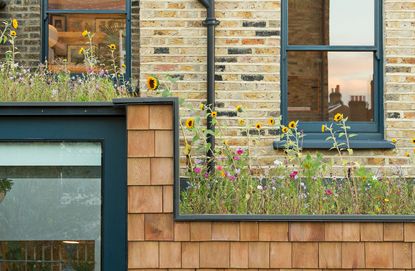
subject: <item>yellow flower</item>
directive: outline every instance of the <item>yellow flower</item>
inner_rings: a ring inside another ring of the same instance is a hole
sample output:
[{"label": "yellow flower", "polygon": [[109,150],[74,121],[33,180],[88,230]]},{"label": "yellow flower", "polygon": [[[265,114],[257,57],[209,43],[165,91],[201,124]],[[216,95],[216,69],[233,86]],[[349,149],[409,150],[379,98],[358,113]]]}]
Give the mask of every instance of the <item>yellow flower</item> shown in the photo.
[{"label": "yellow flower", "polygon": [[12,37],[16,37],[17,34],[16,31],[12,30],[11,32],[10,30],[10,36]]},{"label": "yellow flower", "polygon": [[410,153],[408,152],[406,152],[405,155],[406,157],[410,157]]},{"label": "yellow flower", "polygon": [[83,38],[84,37],[87,37],[89,33],[87,30],[84,30],[82,33]]},{"label": "yellow flower", "polygon": [[386,203],[390,202],[391,201],[387,198],[385,198],[384,201]]},{"label": "yellow flower", "polygon": [[326,126],[323,124],[321,128],[321,132],[324,133],[325,133]]},{"label": "yellow flower", "polygon": [[200,103],[199,105],[199,109],[203,111],[204,109],[205,111],[205,104],[204,103]]},{"label": "yellow flower", "polygon": [[297,126],[297,122],[295,121],[291,121],[288,125],[289,128],[291,129],[295,129]]},{"label": "yellow flower", "polygon": [[111,44],[107,47],[111,48],[109,49],[113,51],[116,49],[116,45],[115,44]]},{"label": "yellow flower", "polygon": [[283,133],[288,133],[289,129],[288,127],[284,126],[283,126],[281,130],[282,130]]},{"label": "yellow flower", "polygon": [[224,140],[223,144],[226,146],[229,146],[229,141],[228,140]]},{"label": "yellow flower", "polygon": [[245,126],[246,125],[246,121],[243,119],[239,119],[238,122],[240,126]]},{"label": "yellow flower", "polygon": [[262,128],[262,124],[259,122],[258,123],[257,122],[255,126],[257,130],[258,128],[258,130]]},{"label": "yellow flower", "polygon": [[16,29],[19,27],[19,24],[17,19],[13,19],[12,22],[12,26],[15,30]]},{"label": "yellow flower", "polygon": [[84,54],[85,50],[83,47],[81,47],[78,52],[80,56],[81,55]]},{"label": "yellow flower", "polygon": [[397,139],[396,138],[392,138],[391,141],[394,145],[395,144],[397,143]]},{"label": "yellow flower", "polygon": [[222,169],[221,173],[220,173],[222,177],[225,177],[226,175],[224,171]]},{"label": "yellow flower", "polygon": [[412,138],[412,143],[415,144],[415,138]]},{"label": "yellow flower", "polygon": [[237,105],[236,107],[236,111],[239,112],[243,112],[243,109],[241,105]]},{"label": "yellow flower", "polygon": [[343,114],[339,113],[337,113],[334,117],[334,121],[337,122],[338,122],[342,121],[344,117]]},{"label": "yellow flower", "polygon": [[120,66],[125,69],[126,67],[126,63],[125,65],[124,63]]},{"label": "yellow flower", "polygon": [[216,118],[217,117],[217,113],[218,112],[215,111],[211,112],[211,116],[212,118]]},{"label": "yellow flower", "polygon": [[159,86],[159,82],[157,78],[152,76],[150,76],[149,78],[148,76],[147,83],[147,88],[152,91],[153,91],[157,90]]},{"label": "yellow flower", "polygon": [[189,129],[194,128],[195,121],[194,118],[188,118],[185,123],[186,127]]},{"label": "yellow flower", "polygon": [[271,126],[275,125],[275,119],[271,117],[268,119],[268,124]]}]

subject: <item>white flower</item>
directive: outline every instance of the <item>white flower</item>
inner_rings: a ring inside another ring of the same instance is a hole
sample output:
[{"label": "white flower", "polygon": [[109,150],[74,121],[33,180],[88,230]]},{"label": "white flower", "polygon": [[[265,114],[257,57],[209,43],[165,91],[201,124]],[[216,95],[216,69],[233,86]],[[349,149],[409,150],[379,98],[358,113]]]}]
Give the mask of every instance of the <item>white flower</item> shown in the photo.
[{"label": "white flower", "polygon": [[275,160],[274,163],[275,166],[281,166],[283,163],[279,160]]},{"label": "white flower", "polygon": [[258,185],[257,188],[257,189],[262,191],[264,189],[262,185]]},{"label": "white flower", "polygon": [[374,181],[378,181],[378,177],[376,176],[372,176],[372,180]]}]

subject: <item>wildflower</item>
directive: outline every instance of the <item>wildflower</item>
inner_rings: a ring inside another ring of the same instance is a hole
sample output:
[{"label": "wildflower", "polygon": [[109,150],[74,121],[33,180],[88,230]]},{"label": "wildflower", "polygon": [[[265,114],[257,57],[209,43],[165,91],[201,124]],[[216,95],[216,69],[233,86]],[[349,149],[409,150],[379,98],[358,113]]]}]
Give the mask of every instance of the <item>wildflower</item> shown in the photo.
[{"label": "wildflower", "polygon": [[390,202],[391,201],[387,198],[385,198],[384,201],[386,203]]},{"label": "wildflower", "polygon": [[412,143],[415,144],[415,138],[412,138]]},{"label": "wildflower", "polygon": [[205,111],[205,104],[204,103],[200,103],[199,105],[199,109],[203,111],[204,109]]},{"label": "wildflower", "polygon": [[291,129],[295,129],[297,126],[297,122],[295,121],[291,121],[288,125],[289,128]]},{"label": "wildflower", "polygon": [[222,172],[220,173],[221,177],[226,177],[226,173],[224,171],[220,171]]},{"label": "wildflower", "polygon": [[283,126],[281,130],[282,130],[283,133],[288,133],[289,129],[288,127],[284,126]]},{"label": "wildflower", "polygon": [[124,63],[120,66],[125,69],[126,67],[126,63],[125,65]]},{"label": "wildflower", "polygon": [[10,36],[12,37],[16,37],[17,34],[16,31],[12,30],[11,32],[10,30]]},{"label": "wildflower", "polygon": [[240,126],[245,126],[246,125],[246,121],[243,119],[239,119],[238,122]]},{"label": "wildflower", "polygon": [[238,169],[235,169],[235,174],[238,175],[239,175],[241,171],[238,167]]},{"label": "wildflower", "polygon": [[147,86],[149,90],[154,91],[158,89],[159,85],[159,81],[156,77],[150,76],[149,78],[148,76],[147,82]]},{"label": "wildflower", "polygon": [[410,153],[409,152],[405,152],[405,156],[408,157],[410,157]]},{"label": "wildflower", "polygon": [[293,179],[297,179],[298,177],[298,171],[292,171],[294,172],[290,173],[290,178]]},{"label": "wildflower", "polygon": [[85,29],[82,33],[83,38],[84,37],[87,37],[89,34],[90,33],[86,30]]},{"label": "wildflower", "polygon": [[268,119],[268,124],[271,126],[275,125],[275,119],[271,117]]},{"label": "wildflower", "polygon": [[240,160],[240,156],[234,156],[234,158],[232,158],[236,161],[239,161]]},{"label": "wildflower", "polygon": [[343,120],[344,119],[344,115],[340,113],[337,113],[334,117],[334,121],[337,122],[339,122]]},{"label": "wildflower", "polygon": [[115,44],[111,44],[107,47],[111,48],[109,49],[113,51],[116,49],[116,45]]},{"label": "wildflower", "polygon": [[79,55],[83,55],[85,51],[86,50],[82,47],[81,47],[78,52]]},{"label": "wildflower", "polygon": [[230,181],[235,181],[236,179],[236,177],[232,175],[231,175],[228,177]]},{"label": "wildflower", "polygon": [[216,118],[217,116],[217,112],[216,111],[212,111],[214,112],[210,112],[212,113],[210,114],[212,118]]},{"label": "wildflower", "polygon": [[244,150],[240,148],[238,148],[236,152],[238,155],[242,155],[244,152]]},{"label": "wildflower", "polygon": [[12,22],[12,26],[15,30],[16,29],[19,27],[19,24],[17,19],[13,19]]},{"label": "wildflower", "polygon": [[326,126],[323,124],[321,128],[321,132],[324,133],[325,133]]},{"label": "wildflower", "polygon": [[199,174],[201,173],[202,169],[198,167],[197,167],[195,168],[194,169],[194,173]]},{"label": "wildflower", "polygon": [[209,173],[206,172],[204,175],[205,178],[208,178],[209,177]]},{"label": "wildflower", "polygon": [[218,171],[223,171],[223,167],[220,165],[218,165],[217,168]]},{"label": "wildflower", "polygon": [[257,188],[257,189],[261,191],[265,189],[264,188],[262,185],[258,185]]},{"label": "wildflower", "polygon": [[391,141],[394,145],[395,144],[397,143],[397,139],[396,138],[392,138]]},{"label": "wildflower", "polygon": [[283,163],[279,160],[275,160],[274,163],[275,166],[281,166]]},{"label": "wildflower", "polygon": [[255,126],[257,130],[258,128],[258,130],[262,128],[262,124],[259,122],[258,123],[257,122]]},{"label": "wildflower", "polygon": [[243,109],[241,105],[237,105],[235,109],[236,109],[237,112],[243,112]]},{"label": "wildflower", "polygon": [[228,140],[224,140],[223,143],[225,146],[229,146],[229,141]]},{"label": "wildflower", "polygon": [[195,128],[194,127],[195,122],[194,118],[188,118],[185,123],[186,127],[189,129]]},{"label": "wildflower", "polygon": [[329,189],[326,189],[325,192],[325,194],[329,196],[333,195],[333,191]]}]

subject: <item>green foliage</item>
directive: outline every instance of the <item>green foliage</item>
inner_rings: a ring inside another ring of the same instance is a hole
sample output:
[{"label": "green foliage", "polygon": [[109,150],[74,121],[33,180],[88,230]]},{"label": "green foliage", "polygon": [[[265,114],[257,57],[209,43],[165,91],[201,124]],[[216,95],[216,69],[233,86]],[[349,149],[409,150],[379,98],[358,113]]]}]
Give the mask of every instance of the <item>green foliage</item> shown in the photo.
[{"label": "green foliage", "polygon": [[13,181],[8,179],[0,179],[0,193],[6,193],[10,191],[13,185]]}]

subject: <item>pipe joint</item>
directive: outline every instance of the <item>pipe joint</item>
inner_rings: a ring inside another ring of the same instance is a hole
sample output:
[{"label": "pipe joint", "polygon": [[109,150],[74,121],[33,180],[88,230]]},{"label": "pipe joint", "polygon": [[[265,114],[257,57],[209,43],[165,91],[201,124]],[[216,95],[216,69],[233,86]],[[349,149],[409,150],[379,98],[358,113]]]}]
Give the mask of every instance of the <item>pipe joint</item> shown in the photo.
[{"label": "pipe joint", "polygon": [[203,26],[218,26],[220,23],[220,21],[215,18],[206,18],[205,22],[204,20],[203,22]]}]

